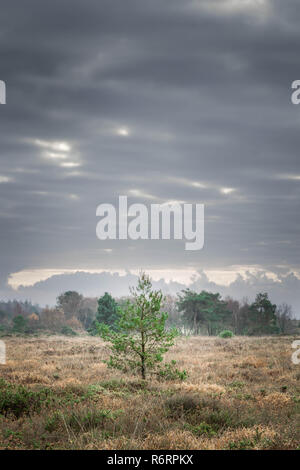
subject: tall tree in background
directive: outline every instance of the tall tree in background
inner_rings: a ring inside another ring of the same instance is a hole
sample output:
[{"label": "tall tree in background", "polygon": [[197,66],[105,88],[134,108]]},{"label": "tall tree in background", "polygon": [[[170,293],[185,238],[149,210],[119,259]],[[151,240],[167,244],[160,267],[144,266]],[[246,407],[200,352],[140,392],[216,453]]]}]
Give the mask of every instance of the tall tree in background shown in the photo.
[{"label": "tall tree in background", "polygon": [[243,299],[242,303],[229,297],[225,298],[227,308],[231,313],[231,327],[235,334],[240,335],[246,335],[249,328],[249,308],[250,306],[246,298]]},{"label": "tall tree in background", "polygon": [[99,323],[103,323],[108,325],[113,328],[115,324],[118,319],[118,313],[117,315],[118,308],[118,304],[114,299],[109,293],[105,292],[103,296],[98,299],[98,307],[96,317],[96,321]]},{"label": "tall tree in background", "polygon": [[25,333],[28,325],[28,321],[22,315],[18,315],[13,318],[13,331],[17,333]]},{"label": "tall tree in background", "polygon": [[97,299],[93,298],[85,297],[82,301],[79,308],[77,317],[78,319],[86,330],[90,329],[96,317],[97,306],[98,304]]},{"label": "tall tree in background", "polygon": [[177,302],[177,298],[176,297],[169,294],[168,294],[163,298],[162,308],[168,315],[167,321],[166,322],[166,326],[169,328],[174,327],[178,329],[179,330],[183,331],[182,317],[182,313],[178,310]]},{"label": "tall tree in background", "polygon": [[201,299],[197,293],[189,289],[185,289],[178,296],[179,299],[177,304],[179,312],[183,312],[182,319],[189,327],[193,329],[194,334],[200,334],[200,325],[204,322],[204,318]]},{"label": "tall tree in background", "polygon": [[271,303],[268,297],[268,293],[259,293],[256,297],[255,302],[250,305],[249,312],[249,319],[250,323],[249,334],[257,335],[264,334],[271,334],[278,333],[279,329],[277,325],[276,316],[276,305]]},{"label": "tall tree in background", "polygon": [[209,336],[214,335],[226,326],[230,324],[231,313],[228,309],[225,301],[222,301],[219,293],[214,294],[206,291],[203,291],[199,294],[188,289],[182,291],[184,295],[179,295],[178,310],[183,312],[183,318],[190,326],[193,330],[195,334],[199,334],[200,330],[200,327],[205,327]]},{"label": "tall tree in background", "polygon": [[293,321],[292,307],[289,305],[285,303],[284,303],[280,305],[276,308],[275,316],[276,314],[277,324],[278,326],[281,334],[289,334],[293,332],[295,328]]},{"label": "tall tree in background", "polygon": [[83,297],[82,295],[75,291],[67,291],[58,296],[57,301],[57,306],[58,308],[63,310],[66,319],[69,319],[73,317],[77,317],[77,316]]},{"label": "tall tree in background", "polygon": [[237,334],[239,329],[239,321],[240,305],[239,301],[235,300],[229,296],[228,295],[225,299],[227,309],[231,312],[231,327],[234,333]]}]

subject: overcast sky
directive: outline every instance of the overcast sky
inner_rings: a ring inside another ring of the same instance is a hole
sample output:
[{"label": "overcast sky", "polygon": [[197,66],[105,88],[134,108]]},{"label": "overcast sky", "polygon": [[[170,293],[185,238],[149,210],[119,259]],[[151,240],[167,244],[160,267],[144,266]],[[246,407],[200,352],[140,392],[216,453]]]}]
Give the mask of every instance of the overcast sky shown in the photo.
[{"label": "overcast sky", "polygon": [[[197,288],[201,289],[212,281],[211,288],[232,283],[232,292],[238,296],[235,280],[251,285],[250,297],[257,290],[270,288],[276,299],[292,303],[299,310],[300,246],[299,196],[300,192],[300,106],[291,104],[291,83],[300,77],[300,12],[298,0],[87,0],[53,0],[49,2],[34,0],[5,2],[0,0],[0,77],[7,85],[7,105],[0,105],[0,247],[1,297],[18,296],[7,283],[15,287],[42,281],[27,294],[41,301],[39,291],[45,279],[56,273],[51,295],[64,288],[64,280],[77,270],[95,273],[102,270],[121,272],[143,268],[159,279],[187,282],[194,273],[201,272]],[[205,204],[205,245],[202,251],[184,251],[184,241],[101,241],[96,238],[96,207],[103,202],[116,203],[119,195],[128,195],[129,202],[160,203],[172,200]]]}]

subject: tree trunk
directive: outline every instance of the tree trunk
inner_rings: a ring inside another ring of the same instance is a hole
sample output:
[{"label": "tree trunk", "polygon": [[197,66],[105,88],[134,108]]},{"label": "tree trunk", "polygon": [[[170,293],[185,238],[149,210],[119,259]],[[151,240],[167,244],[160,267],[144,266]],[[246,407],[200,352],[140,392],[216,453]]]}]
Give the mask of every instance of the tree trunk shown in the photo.
[{"label": "tree trunk", "polygon": [[197,325],[196,318],[197,314],[195,312],[194,315],[194,334],[197,334]]},{"label": "tree trunk", "polygon": [[144,333],[142,330],[142,343],[141,345],[142,349],[141,364],[141,371],[142,379],[145,380],[146,376],[145,358],[145,346],[144,337]]},{"label": "tree trunk", "polygon": [[141,373],[143,381],[144,380],[146,379],[146,374],[144,360],[144,356],[142,359]]}]

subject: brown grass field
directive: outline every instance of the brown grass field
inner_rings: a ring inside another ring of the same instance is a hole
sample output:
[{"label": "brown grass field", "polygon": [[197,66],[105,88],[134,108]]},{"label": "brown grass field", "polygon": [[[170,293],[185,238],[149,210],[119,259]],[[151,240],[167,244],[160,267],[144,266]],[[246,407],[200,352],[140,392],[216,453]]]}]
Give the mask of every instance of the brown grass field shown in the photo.
[{"label": "brown grass field", "polygon": [[236,337],[229,339],[202,337],[180,338],[167,356],[168,360],[175,359],[180,369],[187,369],[189,376],[185,382],[161,382],[151,379],[143,383],[136,377],[123,375],[110,369],[102,362],[108,355],[108,349],[99,338],[85,336],[69,337],[59,336],[43,336],[39,337],[14,337],[4,338],[7,346],[7,364],[0,366],[2,397],[0,423],[0,449],[169,449],[299,449],[299,403],[300,365],[294,365],[291,360],[293,337],[264,337],[256,338]]}]

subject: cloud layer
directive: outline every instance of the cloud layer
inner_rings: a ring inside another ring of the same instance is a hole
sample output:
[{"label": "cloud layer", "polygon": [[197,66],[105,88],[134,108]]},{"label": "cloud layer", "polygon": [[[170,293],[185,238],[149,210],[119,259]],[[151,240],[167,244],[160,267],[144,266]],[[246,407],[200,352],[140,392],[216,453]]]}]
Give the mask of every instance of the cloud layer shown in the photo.
[{"label": "cloud layer", "polygon": [[[5,80],[7,87],[7,104],[0,107],[0,217],[1,293],[6,296],[10,291],[6,284],[10,273],[28,269],[201,269],[225,269],[234,265],[248,266],[255,265],[280,276],[300,270],[299,230],[299,191],[300,185],[299,142],[300,107],[290,104],[291,82],[300,78],[299,56],[300,12],[297,0],[242,1],[226,0],[196,1],[99,0],[43,2],[28,0],[23,8],[12,1],[1,8],[0,25],[1,80]],[[95,235],[97,205],[103,202],[116,203],[119,194],[127,195],[134,202],[152,203],[174,200],[206,204],[205,248],[198,252],[185,252],[183,242],[147,241],[100,242]],[[298,285],[293,276],[283,290],[277,282],[274,292],[282,293],[284,300],[296,299]]]}]

